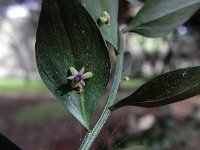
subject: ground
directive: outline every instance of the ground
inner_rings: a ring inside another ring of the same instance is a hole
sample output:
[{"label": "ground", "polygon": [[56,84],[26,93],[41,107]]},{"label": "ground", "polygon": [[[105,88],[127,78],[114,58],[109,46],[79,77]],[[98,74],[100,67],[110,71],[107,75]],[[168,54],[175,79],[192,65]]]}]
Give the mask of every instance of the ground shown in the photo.
[{"label": "ground", "polygon": [[[23,149],[26,150],[76,150],[83,139],[85,131],[81,126],[70,114],[66,112],[62,106],[50,93],[45,90],[41,92],[30,92],[28,93],[11,91],[7,92],[1,92],[0,97],[0,131]],[[193,138],[195,135],[190,135],[195,127],[188,134],[186,120],[191,113],[191,108],[194,106],[200,107],[199,97],[195,97],[188,100],[168,106],[160,108],[149,109],[145,109],[137,107],[125,107],[116,111],[112,112],[106,124],[93,145],[92,150],[98,150],[115,149],[132,145],[141,145],[145,144],[145,141],[137,142],[140,140],[140,136],[145,134],[146,130],[153,131],[153,134],[148,134],[149,137],[145,136],[141,137],[147,141],[150,138],[155,137],[154,129],[148,130],[154,126],[150,124],[149,129],[141,129],[139,122],[140,122],[142,117],[149,116],[149,115],[155,119],[154,124],[158,126],[159,122],[159,117],[164,119],[166,110],[170,109],[167,114],[171,116],[170,121],[176,123],[176,130],[177,134],[183,132],[187,134]],[[118,99],[132,92],[131,90],[127,90],[121,89],[118,95]],[[158,135],[159,139],[162,131],[168,130],[165,136],[174,132],[172,128],[167,126],[164,130],[162,127]],[[200,118],[200,112],[195,112],[196,119],[192,124],[198,125]],[[178,144],[171,143],[171,146],[176,150],[182,149],[178,140]],[[194,150],[196,145],[198,144],[199,137],[195,138],[191,142]],[[93,125],[99,114],[100,114],[101,108],[95,113],[93,120]],[[180,136],[183,142],[184,140],[184,136]],[[173,141],[171,139],[167,141]]]}]

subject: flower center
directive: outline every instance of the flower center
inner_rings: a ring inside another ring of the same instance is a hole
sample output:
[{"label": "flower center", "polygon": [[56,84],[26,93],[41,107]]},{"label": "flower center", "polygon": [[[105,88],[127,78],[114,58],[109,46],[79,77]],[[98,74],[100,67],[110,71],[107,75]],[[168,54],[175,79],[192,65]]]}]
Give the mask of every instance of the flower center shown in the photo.
[{"label": "flower center", "polygon": [[77,75],[74,80],[77,82],[81,81],[82,79],[81,75]]}]

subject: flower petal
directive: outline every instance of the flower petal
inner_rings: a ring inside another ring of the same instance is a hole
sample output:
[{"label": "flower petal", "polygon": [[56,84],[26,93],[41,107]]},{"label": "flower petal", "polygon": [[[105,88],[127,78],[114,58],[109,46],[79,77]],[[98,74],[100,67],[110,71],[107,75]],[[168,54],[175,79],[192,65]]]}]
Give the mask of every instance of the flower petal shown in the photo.
[{"label": "flower petal", "polygon": [[82,86],[85,86],[85,84],[84,80],[81,80],[80,83]]},{"label": "flower petal", "polygon": [[93,75],[93,73],[92,72],[88,72],[82,75],[82,79],[86,79],[92,77]]},{"label": "flower petal", "polygon": [[82,75],[84,73],[85,67],[84,67],[82,68],[81,68],[80,72],[79,70],[79,75]]},{"label": "flower petal", "polygon": [[67,79],[71,80],[75,78],[75,76],[69,76]]},{"label": "flower petal", "polygon": [[74,67],[70,67],[70,71],[73,76],[75,76],[79,73],[78,72]]},{"label": "flower petal", "polygon": [[72,80],[71,85],[72,88],[76,88],[79,84],[79,82],[74,82],[76,81]]}]

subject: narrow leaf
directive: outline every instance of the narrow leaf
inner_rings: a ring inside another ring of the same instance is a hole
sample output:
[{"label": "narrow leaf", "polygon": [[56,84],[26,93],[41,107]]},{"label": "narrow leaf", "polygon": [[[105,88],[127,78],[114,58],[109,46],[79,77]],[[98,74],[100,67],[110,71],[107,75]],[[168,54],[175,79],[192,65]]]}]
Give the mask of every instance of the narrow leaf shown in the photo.
[{"label": "narrow leaf", "polygon": [[[99,25],[100,28],[104,38],[110,43],[112,44],[116,51],[118,51],[118,30],[118,20],[117,22],[118,16],[118,0],[92,0],[94,1],[88,0],[79,0],[82,4],[87,10],[90,14],[96,23],[100,24]],[[108,12],[111,18],[109,25],[97,23],[99,19],[103,13],[104,11]]]},{"label": "narrow leaf", "polygon": [[200,94],[200,67],[190,67],[192,68],[181,69],[169,72],[159,76],[148,82],[142,86],[131,95],[111,107],[111,111],[121,107],[129,105],[144,107],[155,107],[173,103],[179,101],[192,97],[196,95]]},{"label": "narrow leaf", "polygon": [[[110,62],[108,50],[104,40],[98,27],[84,7],[76,0],[43,0],[42,9],[39,21],[36,43],[36,54],[37,64],[41,77],[48,88],[62,103],[84,127],[88,129],[89,123],[92,115],[100,100],[109,80],[110,70]],[[73,74],[70,71],[70,67],[74,67],[78,72],[84,67],[86,72],[90,72],[94,75],[90,78],[85,80],[85,85],[82,92],[77,91],[77,89],[72,88],[71,83],[67,78]]]},{"label": "narrow leaf", "polygon": [[180,25],[187,21],[200,7],[200,0],[148,0],[141,9],[136,16],[123,30],[123,32],[135,32],[145,36],[152,37],[160,37],[165,35],[173,30]]}]

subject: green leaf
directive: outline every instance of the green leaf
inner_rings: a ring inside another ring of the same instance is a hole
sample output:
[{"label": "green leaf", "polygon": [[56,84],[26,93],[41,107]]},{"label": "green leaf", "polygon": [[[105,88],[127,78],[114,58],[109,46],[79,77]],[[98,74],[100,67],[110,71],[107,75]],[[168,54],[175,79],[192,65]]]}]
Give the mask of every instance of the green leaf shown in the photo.
[{"label": "green leaf", "polygon": [[[98,27],[84,7],[76,0],[43,0],[42,9],[39,21],[36,43],[36,54],[37,64],[41,77],[48,88],[62,103],[85,128],[89,129],[89,123],[92,115],[100,100],[109,80],[111,66],[110,63],[109,53],[104,40]],[[71,87],[71,81],[66,78],[71,75],[69,67],[74,67],[79,71],[83,67],[85,67],[85,72],[92,72],[93,76],[85,81],[86,84],[81,93]]]},{"label": "green leaf", "polygon": [[99,24],[99,26],[103,35],[103,36],[108,42],[112,44],[116,51],[118,51],[118,19],[118,0],[92,0],[94,1],[88,0],[79,0],[82,4],[87,10],[90,14],[96,23],[98,23],[99,18],[100,18],[104,11],[107,11],[109,15],[110,13],[111,20],[109,24],[110,25],[103,24]]},{"label": "green leaf", "polygon": [[125,98],[113,106],[112,105],[111,110],[114,110],[121,107],[129,105],[137,106],[142,107],[155,107],[164,105],[172,103],[186,99],[194,96],[200,94],[200,67],[190,67],[192,68],[181,69],[169,72],[159,76],[148,82],[142,86],[131,95]]},{"label": "green leaf", "polygon": [[136,16],[123,30],[123,32],[135,32],[145,36],[152,37],[159,37],[163,36],[172,31],[177,27],[187,21],[200,7],[200,0],[148,0]]},{"label": "green leaf", "polygon": [[118,31],[119,36],[117,37],[119,38],[118,43],[119,54],[117,54],[116,60],[114,81],[113,82],[110,93],[109,94],[107,101],[101,114],[99,118],[91,132],[88,132],[82,142],[80,148],[79,146],[79,150],[88,150],[91,146],[93,142],[99,133],[106,121],[110,114],[110,110],[108,108],[114,103],[115,97],[116,97],[119,86],[121,80],[122,72],[123,59],[124,59],[123,51],[124,39],[121,31]]}]

